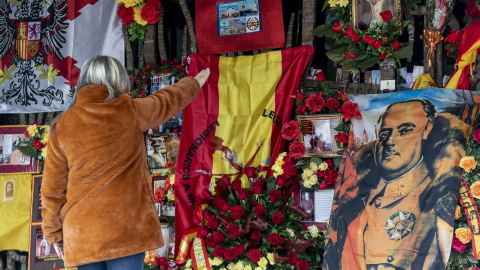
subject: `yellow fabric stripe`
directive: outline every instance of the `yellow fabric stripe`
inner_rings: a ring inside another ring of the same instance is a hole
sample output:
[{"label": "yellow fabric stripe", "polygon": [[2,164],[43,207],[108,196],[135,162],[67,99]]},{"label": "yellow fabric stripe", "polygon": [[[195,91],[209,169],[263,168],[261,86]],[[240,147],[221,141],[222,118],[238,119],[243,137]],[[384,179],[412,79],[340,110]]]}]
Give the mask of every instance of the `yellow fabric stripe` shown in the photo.
[{"label": "yellow fabric stripe", "polygon": [[[214,135],[224,140],[223,145],[229,148],[237,154],[239,163],[245,165],[254,155],[258,145],[264,140],[263,146],[250,166],[266,165],[260,162],[270,158],[270,148],[272,125],[273,121],[268,116],[271,111],[275,111],[275,93],[276,87],[282,75],[282,56],[280,51],[270,52],[253,56],[241,56],[234,58],[220,57],[219,64],[219,79],[218,83],[219,105],[219,113],[218,120],[219,124]],[[236,170],[229,168],[229,163],[225,160],[225,153],[217,150],[213,156],[213,174],[236,174]],[[245,187],[248,182],[246,176],[241,179]],[[212,177],[212,182],[216,181]]]},{"label": "yellow fabric stripe", "polygon": [[[0,219],[0,250],[13,250],[28,251],[29,243],[29,237],[30,229],[29,225],[30,219],[31,195],[31,174],[12,174],[8,175],[0,175],[0,213],[2,213],[2,217]],[[13,193],[11,193],[6,191],[6,186],[12,186],[12,184],[8,184],[13,182]]]},{"label": "yellow fabric stripe", "polygon": [[458,85],[461,75],[463,71],[464,67],[470,65],[476,61],[477,54],[477,50],[480,46],[480,40],[479,40],[465,53],[462,56],[460,62],[458,62],[458,69],[453,75],[453,76],[448,83],[445,88],[456,89]]}]

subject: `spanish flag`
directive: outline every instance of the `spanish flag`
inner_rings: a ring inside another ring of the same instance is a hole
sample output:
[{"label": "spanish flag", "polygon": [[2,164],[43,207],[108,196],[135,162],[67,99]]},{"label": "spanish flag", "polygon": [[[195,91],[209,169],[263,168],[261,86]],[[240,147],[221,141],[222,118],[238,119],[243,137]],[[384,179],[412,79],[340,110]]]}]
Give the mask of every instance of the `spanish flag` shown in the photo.
[{"label": "spanish flag", "polygon": [[245,167],[268,167],[284,149],[286,142],[281,139],[280,132],[283,124],[291,120],[294,98],[305,68],[313,52],[313,46],[302,46],[250,56],[240,56],[233,58],[210,55],[192,54],[189,75],[194,76],[203,69],[210,68],[211,74],[207,82],[200,91],[199,95],[184,111],[184,120],[175,177],[176,215],[176,241],[176,251],[179,246],[182,233],[196,226],[191,222],[195,209],[195,205],[202,202],[205,198],[202,192],[206,190],[213,191],[212,184],[223,175],[228,175],[232,181],[240,177],[246,184]]}]

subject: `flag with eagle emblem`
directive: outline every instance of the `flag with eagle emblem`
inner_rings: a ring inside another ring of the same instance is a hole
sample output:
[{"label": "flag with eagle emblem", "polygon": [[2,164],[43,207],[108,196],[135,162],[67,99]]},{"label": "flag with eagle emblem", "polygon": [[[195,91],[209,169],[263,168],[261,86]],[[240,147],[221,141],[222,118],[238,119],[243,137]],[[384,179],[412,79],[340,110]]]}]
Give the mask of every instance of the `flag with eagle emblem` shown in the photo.
[{"label": "flag with eagle emblem", "polygon": [[76,1],[68,0],[0,0],[0,113],[29,113],[55,111],[62,111],[68,108],[72,96],[71,85],[75,86],[83,63],[89,58],[98,55],[108,55],[114,57],[123,62],[124,56],[124,45],[121,21],[116,13],[117,5],[115,1],[81,0]]}]

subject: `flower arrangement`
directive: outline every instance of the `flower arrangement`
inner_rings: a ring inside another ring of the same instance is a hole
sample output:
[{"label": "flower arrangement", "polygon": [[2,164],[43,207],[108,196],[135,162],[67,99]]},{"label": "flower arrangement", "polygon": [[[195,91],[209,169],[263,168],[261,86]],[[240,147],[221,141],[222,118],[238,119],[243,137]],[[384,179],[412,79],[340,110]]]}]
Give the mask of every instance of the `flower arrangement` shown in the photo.
[{"label": "flower arrangement", "polygon": [[[205,239],[209,259],[213,270],[224,269],[297,269],[301,270],[317,268],[321,264],[324,244],[324,236],[315,225],[306,229],[298,222],[309,215],[301,208],[293,205],[293,193],[299,184],[299,178],[295,177],[294,158],[290,154],[282,153],[271,168],[274,174],[268,178],[264,176],[266,171],[261,172],[256,168],[250,167],[246,168],[246,174],[249,180],[249,187],[243,187],[241,179],[231,179],[226,174],[216,180],[213,194],[204,189],[204,196],[210,199],[210,203],[203,211],[203,217],[194,216],[194,222],[200,226],[197,236]],[[191,270],[192,264],[189,258],[181,269]]]},{"label": "flower arrangement", "polygon": [[456,31],[458,30],[452,30],[449,35],[445,38],[446,44],[445,43],[445,48],[447,51],[447,56],[452,57],[456,59],[458,51],[457,48],[463,35],[464,30]]},{"label": "flower arrangement", "polygon": [[157,76],[169,74],[172,74],[176,81],[180,80],[182,78],[187,76],[187,73],[185,67],[182,63],[176,62],[178,60],[174,59],[167,64],[167,60],[162,60],[161,65],[152,67],[152,65],[146,65],[138,70],[137,74],[132,78],[135,84],[135,88],[130,92],[130,95],[135,98],[142,98],[150,95],[150,90],[147,88],[150,84],[150,78],[153,76]]},{"label": "flower arrangement", "polygon": [[149,251],[145,253],[144,266],[144,270],[171,270],[178,269],[173,259],[169,261],[164,255],[163,257],[159,256],[158,256],[156,252]]},{"label": "flower arrangement", "polygon": [[165,164],[166,172],[168,175],[164,186],[159,186],[155,191],[154,198],[155,196],[155,201],[156,203],[160,203],[162,207],[165,206],[175,206],[175,195],[174,191],[175,175],[175,164],[172,162],[168,162]]},{"label": "flower arrangement", "polygon": [[[473,260],[472,233],[461,205],[459,203],[456,207],[455,213],[454,232],[450,257],[446,268],[447,270],[462,269],[478,269],[474,267],[479,266],[479,260]],[[477,160],[480,160],[480,129],[477,127],[473,129],[476,130],[471,136],[467,144],[466,155],[460,161],[460,166],[464,171],[463,176],[467,184],[474,199],[474,204],[478,205],[480,202],[480,166],[477,166]]]},{"label": "flower arrangement", "polygon": [[130,41],[134,41],[135,39],[144,40],[146,31],[148,30],[151,25],[153,25],[159,21],[159,12],[162,6],[159,0],[114,0],[121,5],[117,8],[117,13],[122,21],[123,26],[126,26],[129,34],[130,34]]},{"label": "flower arrangement", "polygon": [[18,145],[14,146],[18,149],[25,155],[35,158],[35,160],[39,162],[40,171],[42,171],[44,163],[47,153],[47,146],[50,129],[49,125],[42,125],[35,121],[30,124],[24,133],[25,139],[21,140]]},{"label": "flower arrangement", "polygon": [[328,188],[332,188],[335,186],[338,173],[337,167],[339,167],[341,158],[326,159],[322,159],[317,157],[313,157],[295,165],[301,169],[301,189],[308,192],[310,191],[323,190]]},{"label": "flower arrangement", "polygon": [[331,13],[335,14],[336,17],[339,17],[340,21],[347,23],[350,21],[350,1],[348,0],[329,0],[324,2],[324,5],[322,11],[329,7]]},{"label": "flower arrangement", "polygon": [[[383,20],[383,23],[377,23],[372,27],[365,31],[361,30],[354,30],[351,26],[344,22],[331,24],[326,24],[319,26],[313,31],[313,35],[320,37],[325,37],[334,39],[338,39],[335,49],[326,53],[329,58],[336,63],[341,65],[345,68],[349,69],[351,73],[356,73],[360,69],[365,70],[373,66],[383,59],[392,58],[396,60],[400,66],[399,60],[413,56],[413,51],[412,46],[407,43],[401,43],[397,40],[400,30],[398,26],[399,24],[397,18],[393,17],[390,9],[379,13]],[[408,26],[408,21],[404,21],[402,27]]]}]

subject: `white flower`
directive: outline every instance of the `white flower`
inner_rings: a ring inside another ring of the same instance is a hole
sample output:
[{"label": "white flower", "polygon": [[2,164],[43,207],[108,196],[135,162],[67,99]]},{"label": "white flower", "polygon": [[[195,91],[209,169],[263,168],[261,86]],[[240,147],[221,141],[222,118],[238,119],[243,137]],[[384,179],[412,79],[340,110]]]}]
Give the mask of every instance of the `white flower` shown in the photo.
[{"label": "white flower", "polygon": [[293,230],[289,228],[286,229],[286,230],[289,236],[289,237],[294,238],[295,237],[295,233],[294,230]]},{"label": "white flower", "polygon": [[308,181],[312,186],[318,183],[318,179],[317,175],[312,175],[308,180]]},{"label": "white flower", "polygon": [[253,270],[251,266],[250,265],[246,265],[244,268],[244,270]]},{"label": "white flower", "polygon": [[223,259],[218,257],[214,257],[213,262],[212,260],[212,265],[216,266],[220,266],[223,262]]},{"label": "white flower", "polygon": [[235,265],[236,267],[235,263],[231,262],[230,262],[227,267],[228,270],[235,270]]},{"label": "white flower", "polygon": [[267,258],[270,264],[270,265],[274,265],[274,254],[272,253],[267,253]]},{"label": "white flower", "polygon": [[260,257],[262,258],[258,261],[258,265],[263,268],[265,268],[267,266],[268,262],[268,260],[264,257]]},{"label": "white flower", "polygon": [[308,181],[304,181],[303,183],[303,187],[304,186],[307,188],[311,188],[312,186],[310,182]]},{"label": "white flower", "polygon": [[192,260],[193,259],[189,258],[186,260],[185,267],[192,267]]},{"label": "white flower", "polygon": [[239,261],[235,266],[235,270],[244,270],[244,265],[242,261]]},{"label": "white flower", "polygon": [[310,233],[312,237],[313,238],[317,238],[319,235],[319,230],[317,226],[316,225],[312,225],[307,228]]}]

